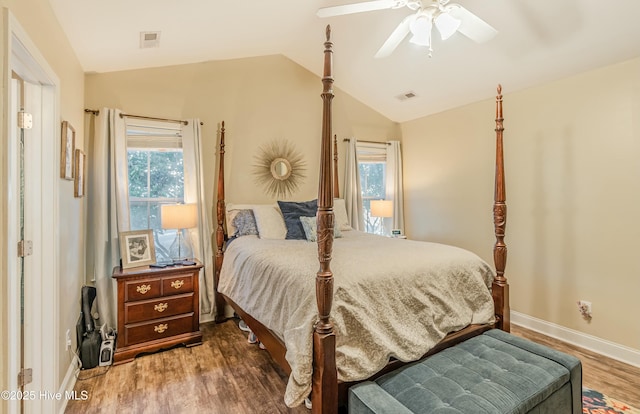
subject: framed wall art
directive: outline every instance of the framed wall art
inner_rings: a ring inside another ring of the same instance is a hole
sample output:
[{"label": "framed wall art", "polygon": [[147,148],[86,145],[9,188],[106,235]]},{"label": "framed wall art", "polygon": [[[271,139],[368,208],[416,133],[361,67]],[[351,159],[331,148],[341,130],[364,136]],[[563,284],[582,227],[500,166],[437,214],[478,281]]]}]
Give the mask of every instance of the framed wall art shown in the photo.
[{"label": "framed wall art", "polygon": [[141,266],[145,266],[156,262],[155,250],[153,232],[150,228],[146,230],[140,230],[121,232],[119,234],[120,251],[122,260],[122,267],[123,269]]},{"label": "framed wall art", "polygon": [[263,185],[266,193],[271,196],[279,198],[286,198],[292,195],[304,181],[305,177],[306,164],[303,154],[297,151],[291,142],[284,140],[278,140],[276,139],[259,148],[259,152],[254,158],[256,161],[253,172],[257,183]]},{"label": "framed wall art", "polygon": [[74,183],[74,197],[84,197],[86,190],[86,156],[82,150],[76,148],[75,153]]},{"label": "framed wall art", "polygon": [[60,174],[61,178],[72,181],[74,178],[74,161],[75,139],[75,129],[66,121],[62,121],[61,140]]}]

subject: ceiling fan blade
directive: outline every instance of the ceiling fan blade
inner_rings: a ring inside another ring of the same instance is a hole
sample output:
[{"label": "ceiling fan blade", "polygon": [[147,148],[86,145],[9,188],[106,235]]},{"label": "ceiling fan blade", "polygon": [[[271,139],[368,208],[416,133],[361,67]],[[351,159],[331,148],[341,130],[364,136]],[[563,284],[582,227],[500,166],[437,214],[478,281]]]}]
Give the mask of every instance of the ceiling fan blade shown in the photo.
[{"label": "ceiling fan blade", "polygon": [[316,15],[319,17],[329,17],[341,15],[357,13],[391,8],[395,6],[398,0],[374,0],[365,2],[343,5],[321,8],[317,11]]},{"label": "ceiling fan blade", "polygon": [[389,56],[397,47],[407,35],[410,31],[410,24],[416,17],[415,13],[406,17],[396,28],[387,39],[375,55],[375,58],[383,58]]},{"label": "ceiling fan blade", "polygon": [[450,15],[462,21],[458,31],[464,35],[477,43],[483,43],[493,38],[498,32],[497,30],[468,10],[458,4],[452,4],[446,8]]}]

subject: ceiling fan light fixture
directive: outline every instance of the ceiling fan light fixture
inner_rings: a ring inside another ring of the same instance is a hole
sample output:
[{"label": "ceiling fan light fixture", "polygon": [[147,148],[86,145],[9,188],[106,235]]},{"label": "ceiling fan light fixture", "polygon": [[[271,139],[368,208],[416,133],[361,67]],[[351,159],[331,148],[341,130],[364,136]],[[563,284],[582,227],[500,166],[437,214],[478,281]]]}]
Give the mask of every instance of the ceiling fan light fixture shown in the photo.
[{"label": "ceiling fan light fixture", "polygon": [[425,15],[421,14],[416,17],[414,21],[410,25],[410,29],[412,36],[410,42],[417,45],[430,47],[431,43],[432,21],[430,16]]},{"label": "ceiling fan light fixture", "polygon": [[362,0],[357,3],[326,7],[318,9],[317,14],[320,17],[338,16],[385,9],[395,9],[406,7],[415,12],[403,18],[376,53],[374,58],[382,58],[390,56],[397,47],[412,33],[409,42],[427,47],[431,57],[432,47],[432,33],[434,24],[442,39],[446,40],[457,32],[477,43],[484,43],[497,35],[498,31],[486,22],[459,4],[450,2],[451,0]]},{"label": "ceiling fan light fixture", "polygon": [[442,40],[446,40],[450,37],[457,31],[461,24],[461,20],[455,18],[446,12],[441,12],[434,18],[436,28],[437,28],[441,36]]}]

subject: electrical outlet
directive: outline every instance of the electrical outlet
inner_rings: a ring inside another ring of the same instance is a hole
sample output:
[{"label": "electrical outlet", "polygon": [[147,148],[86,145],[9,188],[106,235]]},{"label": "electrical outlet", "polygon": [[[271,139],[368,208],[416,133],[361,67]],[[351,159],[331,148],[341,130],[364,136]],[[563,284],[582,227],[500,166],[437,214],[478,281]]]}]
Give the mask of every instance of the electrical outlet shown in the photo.
[{"label": "electrical outlet", "polygon": [[70,348],[72,343],[71,340],[70,329],[67,329],[66,334],[65,344],[66,348],[64,349],[69,350]]},{"label": "electrical outlet", "polygon": [[579,300],[577,303],[578,309],[583,318],[587,320],[591,320],[592,316],[592,303],[588,301],[584,300]]}]

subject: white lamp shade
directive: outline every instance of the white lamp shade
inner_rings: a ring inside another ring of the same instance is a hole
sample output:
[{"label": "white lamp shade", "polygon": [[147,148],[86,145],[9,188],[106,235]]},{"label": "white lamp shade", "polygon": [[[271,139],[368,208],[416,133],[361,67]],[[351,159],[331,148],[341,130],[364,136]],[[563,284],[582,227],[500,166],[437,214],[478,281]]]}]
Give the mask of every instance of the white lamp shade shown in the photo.
[{"label": "white lamp shade", "polygon": [[371,211],[371,215],[374,217],[393,217],[393,200],[372,200],[370,203]]},{"label": "white lamp shade", "polygon": [[163,229],[184,229],[196,227],[198,222],[197,217],[197,204],[168,204],[166,205],[161,205],[161,225]]}]

